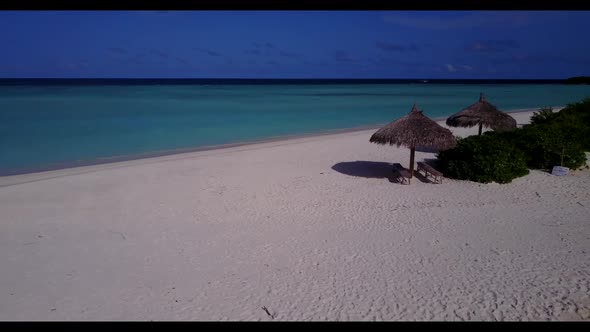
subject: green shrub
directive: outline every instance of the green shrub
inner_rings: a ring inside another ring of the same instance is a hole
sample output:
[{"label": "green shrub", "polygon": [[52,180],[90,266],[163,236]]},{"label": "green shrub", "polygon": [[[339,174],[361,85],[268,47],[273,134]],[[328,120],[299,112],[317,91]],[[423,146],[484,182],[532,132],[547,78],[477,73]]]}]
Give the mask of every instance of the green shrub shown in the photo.
[{"label": "green shrub", "polygon": [[448,177],[486,183],[490,182],[507,183],[515,178],[528,174],[528,168],[549,170],[554,166],[561,165],[574,170],[587,164],[584,151],[590,151],[590,97],[580,102],[568,105],[559,112],[553,112],[551,108],[544,108],[534,114],[530,124],[514,130],[502,132],[487,132],[480,136],[471,136],[467,138],[458,140],[458,145],[452,149],[440,152],[437,156],[444,174]]},{"label": "green shrub", "polygon": [[582,101],[577,103],[567,105],[565,108],[558,112],[554,119],[552,119],[551,123],[561,128],[564,133],[565,131],[572,140],[578,142],[585,151],[590,151],[590,98],[587,98]]},{"label": "green shrub", "polygon": [[505,139],[512,141],[518,149],[522,150],[526,155],[527,167],[534,169],[550,169],[554,166],[561,165],[573,169],[583,166],[586,162],[584,151],[590,151],[590,99],[587,98],[580,102],[568,105],[559,112],[552,112],[551,108],[545,108],[534,114],[531,119],[531,123],[520,129],[504,134]]},{"label": "green shrub", "polygon": [[529,171],[526,166],[525,154],[514,146],[514,144],[498,133],[488,132],[481,136],[471,136],[464,139],[459,139],[456,147],[450,150],[442,151],[437,155],[443,172],[447,177],[484,183],[494,182],[501,183],[509,183],[515,178],[526,175]]},{"label": "green shrub", "polygon": [[559,127],[562,131],[567,132],[573,141],[577,141],[588,151],[590,151],[590,99],[588,98],[580,102],[568,105],[559,112],[550,112],[551,108],[542,109],[531,117],[531,124],[525,125],[524,128],[532,127],[533,126],[550,124]]},{"label": "green shrub", "polygon": [[549,123],[541,124],[526,127],[506,135],[506,139],[512,141],[517,148],[525,153],[526,163],[529,168],[536,169],[550,169],[554,166],[559,165],[574,169],[578,168],[584,165],[586,160],[583,147],[579,139],[575,133],[576,130],[570,126],[566,126],[553,122]]},{"label": "green shrub", "polygon": [[538,112],[534,112],[534,113],[531,118],[531,124],[538,124],[545,123],[549,121],[559,114],[554,112],[552,107],[547,107],[545,108],[541,108]]}]

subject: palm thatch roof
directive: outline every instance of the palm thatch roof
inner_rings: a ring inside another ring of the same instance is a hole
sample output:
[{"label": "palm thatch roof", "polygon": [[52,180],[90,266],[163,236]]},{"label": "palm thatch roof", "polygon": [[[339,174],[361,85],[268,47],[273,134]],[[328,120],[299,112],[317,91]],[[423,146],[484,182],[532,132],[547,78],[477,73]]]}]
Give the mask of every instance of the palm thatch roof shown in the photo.
[{"label": "palm thatch roof", "polygon": [[466,127],[481,126],[492,129],[497,131],[514,129],[517,127],[517,123],[515,119],[508,114],[500,111],[493,105],[488,102],[481,93],[480,96],[479,101],[465,108],[459,112],[454,114],[447,118],[446,123],[448,126],[457,127]]},{"label": "palm thatch roof", "polygon": [[404,146],[412,149],[416,147],[429,147],[441,150],[445,150],[456,146],[456,140],[450,130],[441,126],[437,123],[424,115],[418,110],[415,103],[410,113],[403,117],[388,124],[373,134],[370,139],[371,143],[397,145],[397,147]]}]

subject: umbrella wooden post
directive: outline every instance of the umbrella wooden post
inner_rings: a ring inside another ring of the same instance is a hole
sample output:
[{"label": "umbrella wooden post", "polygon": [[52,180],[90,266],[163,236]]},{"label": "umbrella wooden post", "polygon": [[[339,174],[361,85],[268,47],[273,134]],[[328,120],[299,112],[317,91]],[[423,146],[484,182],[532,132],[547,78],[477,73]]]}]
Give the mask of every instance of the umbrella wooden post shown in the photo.
[{"label": "umbrella wooden post", "polygon": [[414,162],[415,148],[413,147],[411,148],[410,165],[410,178],[413,178],[414,166]]},{"label": "umbrella wooden post", "polygon": [[481,135],[482,133],[482,125],[480,122],[479,126],[479,130],[478,135]]}]

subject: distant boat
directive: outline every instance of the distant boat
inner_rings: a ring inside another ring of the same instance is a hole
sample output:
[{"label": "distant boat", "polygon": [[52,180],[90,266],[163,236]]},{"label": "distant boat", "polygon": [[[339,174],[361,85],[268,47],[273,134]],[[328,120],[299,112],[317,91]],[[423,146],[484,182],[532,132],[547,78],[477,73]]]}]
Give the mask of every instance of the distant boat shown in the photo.
[{"label": "distant boat", "polygon": [[422,80],[422,83],[427,83],[429,81],[427,80]]}]

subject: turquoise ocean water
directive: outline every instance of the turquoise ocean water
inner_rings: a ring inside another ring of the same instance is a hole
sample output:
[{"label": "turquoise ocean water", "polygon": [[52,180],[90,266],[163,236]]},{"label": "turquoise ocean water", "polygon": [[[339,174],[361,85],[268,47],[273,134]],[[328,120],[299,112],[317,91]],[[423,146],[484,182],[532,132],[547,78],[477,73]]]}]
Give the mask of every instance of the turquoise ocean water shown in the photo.
[{"label": "turquoise ocean water", "polygon": [[292,135],[319,133],[325,131],[382,124],[393,120],[409,112],[414,101],[428,117],[445,117],[477,101],[480,92],[484,92],[488,100],[502,110],[507,110],[566,105],[590,96],[590,86],[553,84],[472,84],[402,83],[396,84],[261,84],[129,85],[0,85],[0,176],[44,169],[58,168],[115,156],[130,156],[146,153],[242,142]]}]

